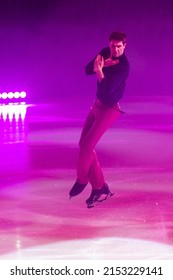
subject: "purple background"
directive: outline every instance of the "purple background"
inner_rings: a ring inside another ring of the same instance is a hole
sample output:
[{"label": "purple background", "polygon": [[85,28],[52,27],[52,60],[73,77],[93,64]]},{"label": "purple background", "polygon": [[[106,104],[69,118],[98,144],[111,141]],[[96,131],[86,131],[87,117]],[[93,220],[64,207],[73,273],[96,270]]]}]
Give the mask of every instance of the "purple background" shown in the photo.
[{"label": "purple background", "polygon": [[128,37],[128,42],[126,52],[131,65],[131,72],[127,85],[126,96],[147,95],[171,95],[173,88],[172,78],[173,44],[173,2],[168,0],[123,0],[119,1],[113,0],[34,0],[0,0],[0,62],[1,66],[0,71],[0,92],[7,91],[24,90],[30,94],[30,99],[36,101],[51,100],[55,98],[67,97],[90,96],[92,99],[95,95],[95,86],[96,82],[94,77],[89,78],[84,75],[84,67],[89,60],[102,48],[108,44],[108,36],[112,31],[121,30],[126,32]]}]

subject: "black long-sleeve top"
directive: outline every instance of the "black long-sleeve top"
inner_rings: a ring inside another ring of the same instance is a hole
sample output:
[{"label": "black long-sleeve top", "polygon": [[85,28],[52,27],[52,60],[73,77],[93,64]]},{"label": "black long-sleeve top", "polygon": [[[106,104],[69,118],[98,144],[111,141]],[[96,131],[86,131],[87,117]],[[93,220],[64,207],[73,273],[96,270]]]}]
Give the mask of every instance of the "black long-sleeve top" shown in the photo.
[{"label": "black long-sleeve top", "polygon": [[[103,67],[104,78],[100,81],[97,82],[97,91],[96,95],[99,100],[104,104],[110,107],[114,105],[119,102],[119,101],[122,97],[125,89],[127,76],[128,78],[130,68],[129,63],[124,53],[122,55],[114,59],[119,59],[119,63],[116,64],[111,66],[105,67]],[[88,75],[96,74],[93,70],[95,58],[93,60],[86,65],[85,72]],[[109,58],[111,54],[109,49],[111,48],[107,47],[103,49],[99,53],[102,57],[103,55],[104,60]]]}]

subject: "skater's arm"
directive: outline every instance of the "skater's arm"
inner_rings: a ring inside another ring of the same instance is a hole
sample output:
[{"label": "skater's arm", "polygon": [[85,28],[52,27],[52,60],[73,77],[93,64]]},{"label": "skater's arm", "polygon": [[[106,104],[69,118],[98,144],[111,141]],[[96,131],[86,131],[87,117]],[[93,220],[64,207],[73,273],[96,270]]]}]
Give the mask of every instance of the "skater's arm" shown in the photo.
[{"label": "skater's arm", "polygon": [[100,81],[104,78],[103,68],[104,64],[104,60],[103,56],[99,55],[98,55],[95,60],[94,63],[94,71],[96,74],[99,82]]},{"label": "skater's arm", "polygon": [[110,54],[110,51],[108,47],[105,48],[103,48],[97,55],[97,56],[93,57],[95,58],[93,59],[86,65],[85,70],[86,75],[91,75],[96,74],[95,70],[94,69],[94,65],[96,58],[97,60],[98,55],[100,55],[101,56],[105,59],[106,57],[107,59]]},{"label": "skater's arm", "polygon": [[129,70],[129,65],[127,64],[122,64],[124,65],[119,65],[115,66],[115,69],[111,75],[105,77],[98,82],[97,97],[105,104],[109,106],[111,106],[117,103],[122,98],[125,87],[127,76],[128,78]]}]

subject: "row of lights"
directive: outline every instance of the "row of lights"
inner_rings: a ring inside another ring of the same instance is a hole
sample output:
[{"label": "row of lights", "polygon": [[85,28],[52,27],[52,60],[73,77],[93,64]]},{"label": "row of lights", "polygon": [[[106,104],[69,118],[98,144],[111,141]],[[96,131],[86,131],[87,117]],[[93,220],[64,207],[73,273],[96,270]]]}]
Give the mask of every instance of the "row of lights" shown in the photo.
[{"label": "row of lights", "polygon": [[26,96],[26,92],[24,91],[20,92],[11,92],[7,93],[7,92],[0,93],[0,98],[4,99],[4,100],[9,98],[10,99],[16,98],[15,99],[21,98],[25,98]]}]

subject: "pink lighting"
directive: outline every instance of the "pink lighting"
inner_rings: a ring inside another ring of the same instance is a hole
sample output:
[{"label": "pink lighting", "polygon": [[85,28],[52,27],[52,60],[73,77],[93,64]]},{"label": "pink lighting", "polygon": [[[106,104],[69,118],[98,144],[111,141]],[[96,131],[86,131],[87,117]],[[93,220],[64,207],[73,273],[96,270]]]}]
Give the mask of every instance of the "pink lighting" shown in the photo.
[{"label": "pink lighting", "polygon": [[28,106],[24,104],[16,105],[9,104],[11,105],[4,105],[0,106],[0,118],[2,118],[4,122],[5,121],[8,119],[11,123],[14,118],[15,122],[18,122],[20,118],[22,122],[23,121],[25,120],[26,111]]},{"label": "pink lighting", "polygon": [[22,104],[13,104],[15,103],[7,104],[1,104],[0,107],[0,115],[1,135],[1,143],[6,144],[14,144],[21,143],[25,142],[26,134],[26,124],[25,119],[27,111],[28,106],[31,106],[23,103],[25,102],[22,102]]}]

